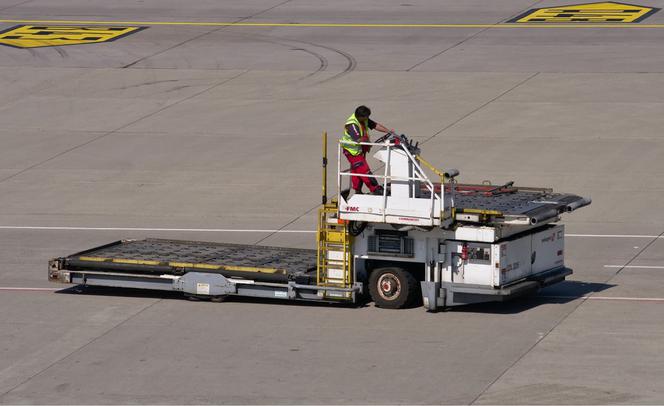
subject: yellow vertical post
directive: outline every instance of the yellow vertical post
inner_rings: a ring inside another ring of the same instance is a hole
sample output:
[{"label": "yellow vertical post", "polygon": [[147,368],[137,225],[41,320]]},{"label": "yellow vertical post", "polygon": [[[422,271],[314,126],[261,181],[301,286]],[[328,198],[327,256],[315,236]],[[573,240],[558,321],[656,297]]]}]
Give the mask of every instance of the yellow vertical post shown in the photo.
[{"label": "yellow vertical post", "polygon": [[325,130],[322,135],[322,194],[322,203],[324,206],[327,202],[327,133]]}]

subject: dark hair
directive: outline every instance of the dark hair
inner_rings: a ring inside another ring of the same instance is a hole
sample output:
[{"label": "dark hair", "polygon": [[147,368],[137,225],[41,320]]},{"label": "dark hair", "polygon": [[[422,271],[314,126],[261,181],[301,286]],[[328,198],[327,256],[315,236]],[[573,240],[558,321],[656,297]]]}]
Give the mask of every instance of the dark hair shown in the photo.
[{"label": "dark hair", "polygon": [[355,111],[355,116],[358,117],[366,117],[368,118],[371,114],[371,110],[366,106],[362,105],[358,107],[357,107]]}]

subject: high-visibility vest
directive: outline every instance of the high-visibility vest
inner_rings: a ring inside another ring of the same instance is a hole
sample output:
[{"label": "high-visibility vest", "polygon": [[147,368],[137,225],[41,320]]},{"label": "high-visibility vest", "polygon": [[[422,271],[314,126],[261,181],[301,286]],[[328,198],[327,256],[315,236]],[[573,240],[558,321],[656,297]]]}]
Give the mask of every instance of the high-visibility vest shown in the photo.
[{"label": "high-visibility vest", "polygon": [[367,128],[366,123],[362,123],[356,118],[355,113],[348,118],[344,127],[344,135],[341,139],[343,148],[351,154],[351,155],[356,156],[360,155],[363,151],[362,146],[357,143],[348,132],[346,126],[350,124],[357,125],[360,131],[360,142],[366,142],[369,140],[367,132]]}]

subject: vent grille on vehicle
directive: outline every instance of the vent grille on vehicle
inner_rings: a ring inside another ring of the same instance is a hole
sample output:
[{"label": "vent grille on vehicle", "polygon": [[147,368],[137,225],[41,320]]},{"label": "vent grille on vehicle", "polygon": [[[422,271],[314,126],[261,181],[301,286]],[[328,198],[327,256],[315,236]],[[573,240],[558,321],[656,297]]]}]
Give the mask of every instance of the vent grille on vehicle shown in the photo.
[{"label": "vent grille on vehicle", "polygon": [[368,252],[370,253],[382,255],[397,256],[412,257],[414,254],[414,240],[411,238],[407,238],[407,232],[403,232],[387,230],[376,230],[375,235],[369,236],[368,239]]}]

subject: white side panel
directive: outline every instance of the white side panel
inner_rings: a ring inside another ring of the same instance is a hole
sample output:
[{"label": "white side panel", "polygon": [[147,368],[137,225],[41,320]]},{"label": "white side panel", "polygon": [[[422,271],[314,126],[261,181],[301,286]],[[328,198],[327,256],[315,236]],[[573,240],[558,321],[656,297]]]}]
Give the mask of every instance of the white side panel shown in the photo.
[{"label": "white side panel", "polygon": [[493,269],[491,263],[491,245],[487,244],[468,243],[468,258],[465,262],[465,283],[490,286],[493,286]]},{"label": "white side panel", "polygon": [[503,265],[501,262],[500,248],[501,244],[492,244],[492,262],[493,282],[493,286],[496,287],[500,286],[501,282],[501,268]]},{"label": "white side panel", "polygon": [[[387,200],[386,214],[412,216],[427,217],[431,217],[432,200],[428,198],[399,198],[390,196]],[[435,207],[439,210],[439,200],[435,200],[434,203]]]},{"label": "white side panel", "polygon": [[356,195],[354,194],[348,199],[347,204],[340,204],[340,211],[343,217],[344,214],[358,214],[362,213],[377,214],[382,214],[383,212],[382,207],[384,196],[363,194],[361,195]]},{"label": "white side panel", "polygon": [[408,198],[387,196],[385,210],[383,210],[384,197],[379,195],[352,195],[346,203],[341,202],[340,207],[340,219],[362,221],[383,222],[383,212],[387,214],[388,218],[384,221],[390,223],[405,224],[431,225],[440,223],[440,200],[433,200],[433,212],[432,209],[432,201],[428,198]]},{"label": "white side panel", "polygon": [[[487,244],[470,243],[466,243],[458,241],[450,241],[448,244],[449,258],[451,269],[450,282],[482,285],[489,286],[493,286],[493,270],[491,264],[491,245]],[[462,259],[463,244],[467,244],[468,258],[465,260]],[[446,282],[448,278],[442,277]]]},{"label": "white side panel", "polygon": [[378,223],[399,224],[422,226],[440,225],[440,219],[430,217],[424,218],[409,216],[401,216],[387,215],[383,221],[383,214],[356,213],[358,212],[351,213],[340,211],[340,218],[344,220],[362,221]]},{"label": "white side panel", "polygon": [[564,265],[564,225],[558,225],[552,228],[532,235],[532,255],[535,260],[533,264],[533,273],[537,273],[552,269]]},{"label": "white side panel", "polygon": [[461,226],[456,229],[454,238],[458,240],[472,241],[483,242],[494,242],[496,238],[496,230],[491,227],[465,226]]},{"label": "white side panel", "polygon": [[504,285],[531,275],[531,235],[527,235],[518,239],[504,242],[496,245],[500,251],[500,285]]},{"label": "white side panel", "polygon": [[[412,177],[412,166],[407,155],[401,150],[397,148],[390,150],[389,157],[389,168],[390,176],[394,177],[391,183],[392,196],[407,200],[410,196],[410,182],[406,180],[395,180],[400,178],[402,179]],[[388,162],[388,153],[387,149],[382,149],[374,154],[375,158],[387,164]]]}]

